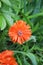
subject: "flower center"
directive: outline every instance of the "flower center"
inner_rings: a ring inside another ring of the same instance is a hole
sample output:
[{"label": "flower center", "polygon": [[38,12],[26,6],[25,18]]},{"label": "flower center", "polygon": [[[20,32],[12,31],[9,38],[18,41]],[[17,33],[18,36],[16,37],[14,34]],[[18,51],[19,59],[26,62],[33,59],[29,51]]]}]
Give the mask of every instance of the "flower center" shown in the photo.
[{"label": "flower center", "polygon": [[21,36],[22,35],[22,31],[18,31],[18,35]]}]

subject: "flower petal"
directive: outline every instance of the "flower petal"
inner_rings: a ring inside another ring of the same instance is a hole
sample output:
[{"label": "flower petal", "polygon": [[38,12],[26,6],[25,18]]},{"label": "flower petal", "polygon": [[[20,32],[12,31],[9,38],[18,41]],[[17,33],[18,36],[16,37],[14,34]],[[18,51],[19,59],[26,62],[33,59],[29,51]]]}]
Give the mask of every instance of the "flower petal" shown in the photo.
[{"label": "flower petal", "polygon": [[8,50],[7,50],[3,52],[2,51],[2,56],[3,58],[7,56],[12,56],[13,54],[13,52]]},{"label": "flower petal", "polygon": [[21,38],[19,36],[17,42],[21,44],[22,44]]},{"label": "flower petal", "polygon": [[16,43],[18,36],[16,33],[13,38],[13,42],[14,40]]}]

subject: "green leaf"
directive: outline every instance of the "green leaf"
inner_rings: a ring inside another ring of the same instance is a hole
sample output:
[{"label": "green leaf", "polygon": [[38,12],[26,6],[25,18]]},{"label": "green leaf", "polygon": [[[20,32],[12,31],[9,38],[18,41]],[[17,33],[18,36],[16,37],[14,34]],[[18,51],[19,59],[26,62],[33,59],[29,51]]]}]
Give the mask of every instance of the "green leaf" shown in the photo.
[{"label": "green leaf", "polygon": [[5,29],[6,25],[6,23],[5,19],[1,14],[0,16],[0,28],[1,30]]},{"label": "green leaf", "polygon": [[33,65],[37,65],[37,63],[35,55],[31,53],[27,53],[20,51],[13,51],[16,53],[20,53],[28,57],[31,61]]},{"label": "green leaf", "polygon": [[22,65],[21,59],[17,56],[17,58],[19,65]]},{"label": "green leaf", "polygon": [[11,6],[11,4],[9,0],[0,0],[7,5]]},{"label": "green leaf", "polygon": [[1,1],[0,3],[0,9],[1,7]]},{"label": "green leaf", "polygon": [[32,28],[33,26],[33,24],[29,19],[23,12],[22,14],[24,18],[22,19],[25,20]]},{"label": "green leaf", "polygon": [[33,40],[33,42],[36,42],[36,36],[31,36],[30,40]]},{"label": "green leaf", "polygon": [[34,18],[41,16],[43,16],[43,12],[42,12],[40,13],[39,13],[32,15],[28,17],[29,19]]},{"label": "green leaf", "polygon": [[40,12],[40,10],[41,0],[36,0],[36,4],[33,14],[35,14],[39,12]]},{"label": "green leaf", "polygon": [[26,8],[27,10],[26,5],[26,0],[24,0],[24,13],[26,13]]},{"label": "green leaf", "polygon": [[3,14],[9,26],[13,25],[13,21],[12,17],[8,14],[4,14],[6,13]]},{"label": "green leaf", "polygon": [[27,55],[30,59],[31,60],[33,65],[37,65],[36,59],[34,55],[32,53],[28,53]]},{"label": "green leaf", "polygon": [[30,63],[25,59],[27,58],[23,57],[24,65],[30,65]]},{"label": "green leaf", "polygon": [[39,23],[38,23],[33,27],[32,31],[33,33],[38,30],[39,26]]}]

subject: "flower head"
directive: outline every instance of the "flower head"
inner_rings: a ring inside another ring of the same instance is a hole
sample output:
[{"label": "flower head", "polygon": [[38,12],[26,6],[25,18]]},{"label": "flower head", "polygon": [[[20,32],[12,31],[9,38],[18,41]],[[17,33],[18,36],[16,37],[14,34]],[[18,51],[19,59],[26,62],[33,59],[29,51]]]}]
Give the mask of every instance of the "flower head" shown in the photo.
[{"label": "flower head", "polygon": [[26,24],[27,23],[21,20],[20,20],[16,22],[10,27],[9,31],[8,35],[9,33],[9,36],[14,43],[17,42],[20,44],[21,44],[26,41],[30,39],[31,35],[31,31],[30,26]]},{"label": "flower head", "polygon": [[7,51],[2,51],[4,52],[0,53],[0,65],[18,65],[15,59],[12,55],[13,55],[13,52],[8,50],[5,50]]}]

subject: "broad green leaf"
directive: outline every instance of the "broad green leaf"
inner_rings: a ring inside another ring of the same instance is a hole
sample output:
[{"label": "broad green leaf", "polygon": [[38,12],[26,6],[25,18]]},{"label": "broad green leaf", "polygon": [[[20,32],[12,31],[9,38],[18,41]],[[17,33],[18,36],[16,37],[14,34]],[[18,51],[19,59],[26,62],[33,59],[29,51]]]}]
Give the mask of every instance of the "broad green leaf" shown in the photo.
[{"label": "broad green leaf", "polygon": [[11,4],[9,0],[0,0],[7,5],[11,6]]},{"label": "broad green leaf", "polygon": [[13,21],[12,17],[8,14],[4,14],[6,13],[3,14],[9,26],[13,25]]},{"label": "broad green leaf", "polygon": [[1,0],[0,2],[0,9],[1,7]]},{"label": "broad green leaf", "polygon": [[[18,51],[13,51],[16,53],[20,53],[28,57],[31,61],[33,65],[37,65],[37,63],[36,58],[34,54],[27,52],[29,53]],[[33,61],[33,59],[34,59],[34,60]]]},{"label": "broad green leaf", "polygon": [[[33,65],[37,65],[37,62],[35,57],[32,53],[28,53],[27,55],[30,59]],[[33,61],[33,59],[34,59],[34,60]]]},{"label": "broad green leaf", "polygon": [[[20,20],[20,16],[19,16],[16,14],[12,13],[12,11],[7,11],[2,9],[2,12],[7,14],[8,12],[9,16],[11,16],[16,22],[16,20]],[[4,15],[5,15],[5,14],[4,13]]]},{"label": "broad green leaf", "polygon": [[6,21],[4,17],[1,15],[0,16],[0,28],[1,30],[5,29],[6,25]]}]

